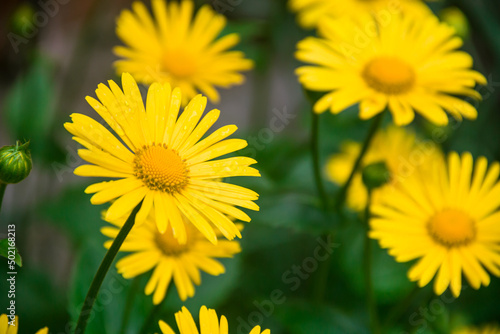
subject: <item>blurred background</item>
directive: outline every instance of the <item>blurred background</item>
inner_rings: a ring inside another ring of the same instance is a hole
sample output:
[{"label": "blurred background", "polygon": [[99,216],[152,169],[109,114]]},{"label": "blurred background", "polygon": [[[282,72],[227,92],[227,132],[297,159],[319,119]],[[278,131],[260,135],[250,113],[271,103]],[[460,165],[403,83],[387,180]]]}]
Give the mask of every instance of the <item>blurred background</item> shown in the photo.
[{"label": "blurred background", "polygon": [[[347,227],[339,228],[338,216],[323,214],[316,196],[309,145],[310,107],[294,74],[294,69],[301,65],[293,58],[296,42],[315,32],[300,29],[285,0],[197,0],[198,7],[207,2],[229,18],[224,34],[237,31],[241,36],[240,49],[257,64],[243,85],[220,91],[222,104],[207,107],[223,111],[217,125],[236,124],[240,129],[235,136],[247,139],[250,145],[240,153],[257,158],[262,179],[234,181],[260,192],[260,212],[251,214],[252,222],[246,225],[242,242],[243,252],[226,262],[227,273],[219,277],[204,275],[194,297],[184,303],[196,315],[200,305],[207,305],[226,315],[233,333],[248,333],[251,327],[260,324],[274,333],[368,333],[362,266],[364,229],[358,214],[349,213]],[[118,79],[111,64],[118,58],[111,51],[113,46],[122,44],[115,35],[115,20],[121,9],[130,8],[131,0],[102,1],[50,0],[15,1],[0,2],[0,146],[13,145],[16,140],[30,140],[34,169],[23,183],[7,187],[0,217],[0,238],[5,237],[8,224],[16,224],[16,244],[23,258],[23,267],[18,269],[16,303],[22,333],[32,333],[47,325],[52,333],[70,333],[92,278],[105,252],[100,228],[106,224],[99,218],[104,206],[92,206],[83,189],[97,180],[74,177],[72,170],[83,162],[76,154],[77,146],[63,127],[72,112],[97,116],[84,100],[86,95],[95,96],[94,91],[99,83]],[[419,290],[405,276],[410,264],[398,264],[374,243],[375,261],[375,290],[382,314],[393,318],[391,332],[444,333],[461,324],[480,324],[500,320],[500,279],[493,277],[490,286],[476,291],[466,288],[458,300],[453,300],[449,293],[437,298],[428,286]],[[442,145],[444,150],[470,151],[475,156],[484,155],[490,160],[500,160],[500,6],[497,0],[451,0],[428,3],[436,14],[451,6],[459,7],[467,17],[457,21],[465,42],[463,48],[474,57],[474,67],[488,78],[488,86],[479,89],[484,101],[478,105],[479,118],[475,121],[453,122],[445,129],[448,138]],[[134,284],[142,288],[151,274],[147,273],[133,283],[119,276],[113,267],[105,282],[87,333],[117,333],[127,293]],[[355,107],[335,117],[327,113],[321,116],[321,157],[323,164],[329,155],[338,151],[343,139],[362,140],[369,122],[359,121]],[[131,317],[128,333],[136,333],[152,309],[151,298],[140,294]],[[336,236],[326,266],[316,261],[316,269],[307,262],[324,243],[317,238],[334,227]],[[182,304],[172,289],[159,316],[172,324],[174,314]],[[322,269],[330,271],[323,303],[310,301]],[[6,270],[0,270],[0,314],[7,308]],[[430,136],[433,127],[419,117],[412,126],[425,138]],[[401,305],[408,294],[412,296],[411,301],[394,311],[394,305]],[[338,187],[329,182],[327,190],[332,195]],[[0,267],[7,267],[5,259],[0,258]],[[155,319],[151,332],[157,331]]]}]

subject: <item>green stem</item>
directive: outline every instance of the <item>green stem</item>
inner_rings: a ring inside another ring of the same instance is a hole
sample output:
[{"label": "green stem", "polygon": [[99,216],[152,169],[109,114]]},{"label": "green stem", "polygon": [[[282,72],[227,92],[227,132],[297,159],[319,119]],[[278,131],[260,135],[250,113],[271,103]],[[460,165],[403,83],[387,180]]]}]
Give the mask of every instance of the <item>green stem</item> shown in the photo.
[{"label": "green stem", "polygon": [[370,212],[371,194],[371,190],[368,190],[368,195],[367,204],[365,210],[366,229],[365,238],[364,261],[366,290],[367,300],[370,322],[371,332],[374,334],[380,333],[380,329],[378,320],[377,307],[373,286],[372,273],[372,263],[371,240],[368,235],[369,229]]},{"label": "green stem", "polygon": [[321,173],[319,146],[319,115],[312,111],[312,118],[311,141],[311,147],[313,159],[313,165],[314,177],[317,190],[319,196],[322,204],[323,210],[327,211],[328,207],[328,200],[325,189],[323,183]]},{"label": "green stem", "polygon": [[3,199],[7,184],[0,182],[0,213],[1,211],[1,210]]},{"label": "green stem", "polygon": [[88,320],[92,313],[92,309],[97,296],[104,279],[122,244],[134,225],[136,215],[142,205],[141,201],[134,209],[123,226],[105,255],[96,273],[86,296],[82,309],[80,313],[75,331],[75,334],[84,334]]},{"label": "green stem", "polygon": [[383,111],[375,117],[370,127],[360,152],[356,160],[349,176],[347,180],[340,190],[336,198],[335,205],[336,209],[340,209],[344,203],[346,198],[346,194],[349,187],[356,173],[361,165],[363,157],[364,157],[367,151],[374,136],[381,124],[385,111]]},{"label": "green stem", "polygon": [[[318,267],[313,288],[313,297],[317,304],[323,303],[325,296],[328,279],[328,276],[330,268],[330,259],[328,258],[323,261],[320,261]],[[328,233],[323,233],[321,238],[328,240],[329,236],[333,237],[334,236]]]},{"label": "green stem", "polygon": [[126,329],[128,325],[128,321],[130,317],[134,303],[135,296],[136,296],[139,288],[140,278],[140,276],[136,276],[133,280],[128,294],[122,317],[122,321],[119,332],[120,334],[124,334],[126,333]]},{"label": "green stem", "polygon": [[158,303],[160,304],[154,306],[151,310],[148,316],[144,322],[139,334],[147,334],[149,329],[151,328],[151,326],[157,317],[157,316],[160,312],[162,307],[162,302]]}]

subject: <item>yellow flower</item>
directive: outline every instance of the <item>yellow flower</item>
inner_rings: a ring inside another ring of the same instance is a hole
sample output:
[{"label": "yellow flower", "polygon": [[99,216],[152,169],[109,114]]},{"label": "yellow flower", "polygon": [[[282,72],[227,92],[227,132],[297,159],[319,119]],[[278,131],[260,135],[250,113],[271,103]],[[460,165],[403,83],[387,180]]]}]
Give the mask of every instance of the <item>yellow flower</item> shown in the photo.
[{"label": "yellow flower", "polygon": [[458,330],[454,330],[451,334],[500,334],[500,328],[496,325],[487,325],[479,328],[471,327],[463,328]]},{"label": "yellow flower", "polygon": [[[153,303],[158,304],[163,300],[172,279],[176,287],[180,299],[184,301],[189,297],[194,296],[195,291],[194,284],[201,285],[200,270],[212,275],[217,276],[225,272],[225,267],[215,258],[229,258],[241,251],[240,244],[236,241],[220,240],[217,245],[210,243],[193,225],[186,222],[187,232],[187,239],[185,244],[180,244],[174,237],[171,229],[167,229],[163,234],[158,231],[154,220],[149,218],[140,226],[134,225],[119,251],[133,252],[118,261],[116,265],[118,271],[126,279],[135,277],[153,269],[153,272],[145,288],[145,294],[150,296],[153,292]],[[116,227],[102,227],[101,232],[114,240],[127,219],[123,218],[109,223]],[[105,247],[109,248],[113,240],[105,242]],[[242,224],[237,224],[237,228],[242,228]]]},{"label": "yellow flower", "polygon": [[116,46],[114,50],[115,54],[123,58],[115,63],[118,73],[129,72],[141,83],[150,84],[154,82],[169,83],[174,87],[180,87],[184,95],[182,101],[184,105],[200,91],[210,98],[211,102],[219,102],[219,95],[214,86],[228,88],[233,85],[240,84],[244,81],[243,75],[237,72],[248,70],[253,67],[252,61],[244,58],[244,54],[239,51],[228,51],[239,42],[239,35],[234,33],[218,38],[226,23],[225,17],[214,12],[209,5],[204,5],[193,18],[194,5],[193,1],[183,0],[179,2],[171,1],[167,4],[166,0],[152,0],[153,19],[142,2],[133,2],[132,11],[124,10],[118,18],[116,31],[119,38],[124,42],[126,46]]},{"label": "yellow flower", "polygon": [[[200,332],[203,334],[228,334],[228,322],[225,316],[221,315],[220,322],[215,310],[206,308],[206,306],[202,306],[199,313],[200,325]],[[179,329],[179,334],[199,334],[198,328],[190,312],[186,307],[182,307],[182,310],[175,314],[176,322]],[[162,334],[175,334],[171,327],[163,321],[159,320],[159,326]],[[255,326],[249,334],[271,334],[270,330],[268,329],[261,332],[260,326]]]},{"label": "yellow flower", "polygon": [[427,285],[435,275],[434,290],[437,295],[442,294],[449,285],[454,296],[459,297],[462,284],[462,271],[471,286],[475,289],[489,285],[490,277],[485,269],[496,276],[500,276],[500,183],[498,179],[500,171],[500,164],[496,162],[491,164],[489,169],[486,158],[482,157],[478,158],[475,164],[470,153],[464,153],[461,157],[453,151],[448,157],[448,164],[436,159],[430,172],[422,173],[415,173],[414,177],[409,178],[391,193],[384,194],[379,203],[371,208],[375,218],[371,219],[369,237],[379,240],[381,248],[389,248],[389,252],[399,263],[419,259],[417,263],[409,270],[408,276],[411,281],[417,281],[420,287]]},{"label": "yellow flower", "polygon": [[71,114],[73,123],[66,123],[65,128],[74,135],[73,139],[86,148],[78,151],[80,157],[90,163],[76,168],[74,172],[78,176],[118,178],[118,180],[96,183],[86,188],[86,193],[95,193],[91,199],[91,204],[102,204],[115,200],[107,212],[106,220],[113,221],[127,215],[142,201],[142,205],[136,217],[136,223],[141,224],[153,210],[159,231],[163,233],[171,226],[174,236],[182,245],[188,240],[183,216],[213,243],[217,242],[215,227],[227,238],[241,237],[240,231],[226,215],[242,221],[250,222],[250,217],[235,206],[258,210],[258,206],[253,202],[259,195],[249,189],[216,180],[220,178],[236,176],[261,176],[257,170],[248,166],[257,162],[253,159],[245,157],[233,157],[217,160],[213,159],[244,148],[248,143],[241,139],[224,139],[236,131],[236,125],[225,126],[202,138],[219,117],[219,110],[212,110],[202,118],[207,99],[198,94],[187,106],[178,118],[182,92],[178,88],[171,90],[170,85],[154,83],[149,89],[145,107],[136,83],[130,74],[125,73],[122,77],[123,92],[114,81],[109,81],[109,88],[101,83],[96,91],[99,101],[91,97],[87,97],[88,102],[119,137],[119,139],[96,120],[81,114]]},{"label": "yellow flower", "polygon": [[413,120],[415,111],[437,125],[445,125],[449,122],[445,110],[458,119],[462,118],[475,119],[478,111],[471,104],[455,96],[461,95],[477,99],[481,98],[480,94],[473,89],[476,83],[485,84],[486,80],[483,75],[471,69],[473,60],[469,54],[456,49],[462,45],[462,40],[454,35],[454,29],[441,23],[432,14],[421,17],[413,16],[392,15],[390,21],[377,21],[373,16],[360,14],[356,19],[323,20],[319,27],[320,38],[309,37],[298,43],[297,59],[313,65],[300,67],[296,71],[300,81],[307,90],[328,92],[314,104],[314,112],[321,113],[328,109],[336,115],[352,105],[359,103],[359,118],[368,119],[388,108],[396,125],[406,125]]},{"label": "yellow flower", "polygon": [[369,12],[377,17],[388,18],[402,11],[411,12],[413,15],[418,14],[426,14],[431,13],[429,9],[421,0],[403,0],[399,1],[385,0],[345,0],[341,1],[327,0],[289,0],[289,5],[292,10],[298,13],[298,21],[301,26],[305,28],[316,28],[319,22],[323,20],[340,18],[347,16],[354,16],[364,12]]},{"label": "yellow flower", "polygon": [[[15,316],[14,324],[16,325],[12,326],[9,323],[10,319],[8,318],[6,314],[2,314],[1,316],[0,314],[0,334],[17,334],[18,332],[18,318],[19,317]],[[46,327],[37,331],[35,334],[48,334],[48,328]]]},{"label": "yellow flower", "polygon": [[[364,210],[367,200],[367,190],[363,183],[361,173],[362,168],[370,164],[384,161],[389,171],[389,182],[380,188],[374,190],[372,196],[372,204],[376,203],[383,192],[390,191],[408,178],[418,169],[426,168],[429,162],[442,157],[441,151],[433,141],[419,139],[414,132],[393,126],[389,127],[376,133],[362,161],[361,168],[355,175],[347,192],[347,206],[356,211]],[[339,185],[343,185],[347,180],[361,149],[361,144],[356,142],[348,141],[341,144],[341,152],[333,155],[328,160],[326,166],[326,174],[329,180]]]}]

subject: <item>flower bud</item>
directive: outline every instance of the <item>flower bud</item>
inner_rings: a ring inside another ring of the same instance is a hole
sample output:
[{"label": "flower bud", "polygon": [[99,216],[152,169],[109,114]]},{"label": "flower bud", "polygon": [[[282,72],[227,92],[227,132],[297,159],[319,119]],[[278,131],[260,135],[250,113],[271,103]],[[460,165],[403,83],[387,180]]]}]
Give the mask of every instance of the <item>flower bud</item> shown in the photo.
[{"label": "flower bud", "polygon": [[445,22],[451,26],[455,29],[457,35],[463,39],[467,38],[469,34],[469,24],[467,18],[461,10],[455,7],[449,7],[442,10],[439,14],[440,19]]},{"label": "flower bud", "polygon": [[381,161],[377,162],[365,166],[362,172],[362,178],[363,182],[368,189],[371,190],[378,188],[389,182],[390,178],[390,172],[386,166],[385,162]]},{"label": "flower bud", "polygon": [[29,142],[22,144],[18,141],[15,146],[5,146],[0,149],[0,183],[10,184],[17,183],[25,179],[29,174],[32,168],[31,154],[28,148]]}]

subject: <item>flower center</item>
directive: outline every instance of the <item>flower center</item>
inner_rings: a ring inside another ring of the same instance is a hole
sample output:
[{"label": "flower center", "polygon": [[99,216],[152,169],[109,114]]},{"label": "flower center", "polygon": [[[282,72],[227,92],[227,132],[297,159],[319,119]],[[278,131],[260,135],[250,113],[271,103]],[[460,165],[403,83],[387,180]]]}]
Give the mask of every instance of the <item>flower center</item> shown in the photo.
[{"label": "flower center", "polygon": [[178,78],[185,78],[191,76],[196,73],[197,69],[196,63],[192,56],[182,51],[176,50],[178,51],[169,51],[164,55],[163,60],[163,67],[164,71]]},{"label": "flower center", "polygon": [[440,212],[433,216],[429,221],[427,227],[430,234],[435,241],[447,247],[454,247],[468,244],[470,242],[475,238],[476,234],[475,223],[467,214],[462,211],[453,209],[447,209]]},{"label": "flower center", "polygon": [[189,230],[187,227],[186,231],[188,235],[188,242],[185,244],[180,244],[174,236],[171,228],[167,228],[167,230],[162,234],[157,231],[155,235],[155,241],[158,247],[164,254],[168,256],[179,255],[183,253],[189,249]]},{"label": "flower center", "polygon": [[382,57],[376,58],[367,63],[363,69],[362,76],[368,86],[379,92],[386,94],[400,94],[408,92],[413,86],[415,82],[415,73],[412,67],[405,62],[395,57],[383,56]]},{"label": "flower center", "polygon": [[159,190],[164,192],[173,193],[178,192],[184,188],[188,182],[188,172],[186,165],[177,153],[170,149],[169,150],[165,144],[159,145],[145,146],[136,154],[135,161],[135,176],[143,181],[146,186],[152,190]]}]

